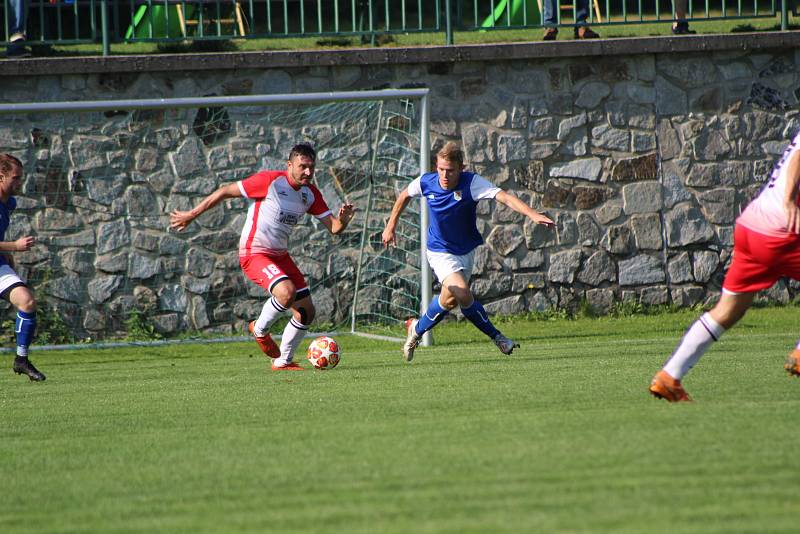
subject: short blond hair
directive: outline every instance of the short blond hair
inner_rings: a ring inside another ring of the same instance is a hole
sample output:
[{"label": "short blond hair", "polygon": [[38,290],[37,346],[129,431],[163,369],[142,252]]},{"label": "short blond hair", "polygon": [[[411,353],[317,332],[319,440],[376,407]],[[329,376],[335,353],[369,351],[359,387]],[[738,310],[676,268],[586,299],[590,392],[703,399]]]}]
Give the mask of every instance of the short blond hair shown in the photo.
[{"label": "short blond hair", "polygon": [[464,162],[464,153],[456,142],[449,141],[437,152],[436,156],[446,161],[454,162],[462,166]]},{"label": "short blond hair", "polygon": [[21,161],[13,155],[6,153],[2,153],[4,154],[0,154],[0,174],[5,177],[9,175],[15,168],[23,168]]}]

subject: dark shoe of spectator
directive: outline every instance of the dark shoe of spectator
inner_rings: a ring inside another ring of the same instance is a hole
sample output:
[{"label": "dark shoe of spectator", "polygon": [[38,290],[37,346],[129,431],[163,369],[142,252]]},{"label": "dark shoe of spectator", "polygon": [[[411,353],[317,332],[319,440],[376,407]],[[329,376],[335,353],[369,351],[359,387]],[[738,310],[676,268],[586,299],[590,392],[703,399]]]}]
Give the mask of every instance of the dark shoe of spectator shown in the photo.
[{"label": "dark shoe of spectator", "polygon": [[593,31],[587,26],[582,26],[575,29],[574,35],[576,39],[595,39],[600,37],[600,35]]},{"label": "dark shoe of spectator", "polygon": [[543,40],[546,41],[554,41],[557,39],[558,29],[556,28],[546,28],[546,29],[543,36]]},{"label": "dark shoe of spectator", "polygon": [[696,31],[690,29],[689,26],[688,21],[684,20],[679,20],[672,26],[672,33],[675,35],[681,35],[696,34]]},{"label": "dark shoe of spectator", "polygon": [[25,46],[25,41],[19,40],[10,43],[7,47],[6,56],[7,58],[14,59],[30,57],[32,52]]}]

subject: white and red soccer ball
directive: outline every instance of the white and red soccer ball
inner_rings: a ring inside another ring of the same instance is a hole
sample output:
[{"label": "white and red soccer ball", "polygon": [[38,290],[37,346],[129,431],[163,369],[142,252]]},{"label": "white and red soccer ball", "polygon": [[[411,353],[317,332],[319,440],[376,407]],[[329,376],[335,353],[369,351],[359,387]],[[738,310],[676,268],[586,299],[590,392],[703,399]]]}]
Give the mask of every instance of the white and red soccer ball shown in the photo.
[{"label": "white and red soccer ball", "polygon": [[322,370],[334,368],[340,363],[340,355],[338,343],[333,338],[326,336],[320,336],[313,340],[309,346],[307,353],[307,358],[314,368]]}]

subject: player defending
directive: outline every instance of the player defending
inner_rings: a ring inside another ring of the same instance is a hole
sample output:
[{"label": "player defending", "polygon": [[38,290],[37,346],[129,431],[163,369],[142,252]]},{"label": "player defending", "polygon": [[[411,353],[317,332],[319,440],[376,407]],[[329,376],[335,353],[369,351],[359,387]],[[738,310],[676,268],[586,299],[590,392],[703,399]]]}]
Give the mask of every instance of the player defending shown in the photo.
[{"label": "player defending", "polygon": [[[171,226],[182,231],[192,220],[224,199],[239,197],[246,197],[250,202],[239,244],[240,265],[247,277],[267,291],[270,296],[257,320],[250,322],[249,328],[261,350],[272,359],[272,371],[304,369],[293,361],[294,353],[304,336],[315,315],[309,288],[302,274],[289,255],[287,249],[290,234],[306,212],[318,218],[333,235],[340,234],[355,215],[353,205],[345,203],[339,210],[338,217],[333,217],[319,190],[312,182],[314,176],[316,153],[309,144],[300,144],[293,147],[289,155],[286,171],[261,171],[243,180],[222,186],[189,211],[174,211],[171,215]],[[270,326],[290,309],[292,317],[284,330],[279,348],[268,333]]]},{"label": "player defending", "polygon": [[9,226],[11,213],[16,207],[16,200],[12,195],[18,192],[22,184],[23,172],[22,162],[10,154],[0,154],[0,296],[11,303],[17,310],[15,329],[17,348],[13,368],[14,373],[27,375],[31,381],[44,381],[46,377],[28,360],[28,349],[33,339],[36,325],[36,303],[33,293],[15,272],[13,258],[6,253],[28,251],[33,245],[36,239],[31,236],[22,237],[14,241],[5,241],[5,234]]},{"label": "player defending", "polygon": [[430,226],[428,232],[427,259],[442,287],[440,295],[434,297],[427,310],[419,319],[411,322],[403,349],[404,360],[410,363],[423,334],[433,328],[456,306],[460,306],[462,314],[480,330],[492,339],[503,354],[509,355],[519,345],[502,335],[490,321],[484,308],[474,297],[469,287],[469,281],[473,265],[475,249],[484,242],[476,226],[476,206],[481,199],[493,199],[528,217],[535,223],[552,226],[552,220],[534,210],[516,197],[494,186],[480,175],[464,170],[464,155],[455,142],[448,142],[437,154],[435,172],[425,174],[411,182],[397,199],[382,235],[384,246],[396,244],[395,230],[399,217],[412,197],[426,196],[430,213]]},{"label": "player defending", "polygon": [[[751,305],[757,292],[772,286],[783,276],[800,279],[800,210],[798,206],[798,186],[800,182],[800,132],[794,138],[773,170],[768,182],[762,191],[747,207],[738,218],[735,225],[733,258],[723,283],[721,298],[711,311],[705,313],[689,327],[677,348],[661,370],[653,377],[649,390],[653,396],[675,402],[691,400],[681,383],[682,379],[697,362],[713,342],[719,340],[723,333],[741,319]],[[800,343],[786,359],[785,369],[790,374],[800,376]]]}]

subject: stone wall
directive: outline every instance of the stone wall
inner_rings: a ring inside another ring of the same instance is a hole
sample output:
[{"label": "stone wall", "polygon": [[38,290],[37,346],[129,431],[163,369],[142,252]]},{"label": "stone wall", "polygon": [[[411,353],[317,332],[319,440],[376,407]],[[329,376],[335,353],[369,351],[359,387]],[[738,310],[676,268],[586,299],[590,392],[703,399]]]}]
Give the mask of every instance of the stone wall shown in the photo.
[{"label": "stone wall", "polygon": [[[536,226],[493,201],[480,204],[479,226],[487,241],[477,252],[473,289],[491,313],[514,313],[552,308],[574,309],[584,300],[598,312],[608,311],[614,302],[633,300],[646,304],[694,305],[715,296],[730,259],[735,216],[757,192],[798,125],[798,53],[792,35],[779,37],[758,36],[616,41],[612,43],[565,43],[561,49],[545,43],[491,47],[406,50],[336,52],[336,61],[327,53],[252,58],[238,55],[199,62],[198,58],[175,59],[174,72],[166,72],[163,58],[150,69],[140,62],[133,73],[117,73],[112,58],[61,74],[62,66],[16,67],[20,76],[8,76],[0,87],[0,99],[8,102],[304,92],[426,86],[432,89],[432,141],[435,149],[448,139],[463,142],[469,167],[550,215],[557,223],[555,231]],[[765,296],[782,303],[791,300],[800,285],[781,282]],[[6,129],[0,145],[12,148],[34,141],[29,134]],[[99,232],[112,230],[78,217],[74,221],[99,244]],[[232,159],[245,157],[254,147],[229,143],[220,150]],[[168,184],[152,199],[159,207],[168,205],[172,187]],[[94,287],[115,293],[92,255],[99,277]],[[176,311],[176,328],[193,326],[182,311]],[[28,217],[27,224],[36,232],[46,216]],[[237,268],[230,259],[217,270]],[[119,191],[126,199],[136,192]],[[159,179],[179,180],[167,173]]]}]

